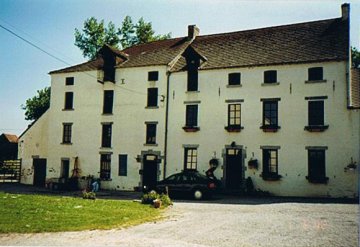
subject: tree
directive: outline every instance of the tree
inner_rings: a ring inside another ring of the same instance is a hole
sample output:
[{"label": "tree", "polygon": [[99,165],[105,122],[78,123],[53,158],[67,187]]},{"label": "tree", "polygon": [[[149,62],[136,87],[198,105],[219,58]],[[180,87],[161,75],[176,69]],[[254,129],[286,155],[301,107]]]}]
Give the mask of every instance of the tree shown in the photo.
[{"label": "tree", "polygon": [[163,35],[155,35],[154,36],[155,32],[152,28],[152,23],[150,22],[146,23],[142,17],[141,17],[135,27],[136,37],[136,44],[140,44],[158,40],[162,40],[167,39],[171,37],[171,35],[170,33]]},{"label": "tree", "polygon": [[360,53],[357,49],[356,47],[352,47],[351,51],[352,59],[352,66],[355,68],[359,68],[360,64]]},{"label": "tree", "polygon": [[83,56],[88,58],[91,60],[95,58],[97,53],[101,47],[105,44],[116,47],[119,42],[119,38],[116,31],[115,25],[111,22],[109,22],[107,28],[106,28],[102,19],[99,23],[95,17],[91,17],[84,22],[84,27],[81,32],[77,29],[75,29],[75,45],[78,46],[83,53]]},{"label": "tree", "polygon": [[50,104],[50,96],[51,92],[50,87],[45,87],[44,89],[40,90],[37,91],[37,95],[33,97],[26,100],[25,106],[21,104],[21,108],[26,111],[25,112],[25,120],[36,120],[40,118],[45,111],[49,108]]},{"label": "tree", "polygon": [[167,39],[171,37],[170,33],[163,35],[155,35],[155,31],[153,30],[151,22],[147,22],[141,17],[135,26],[130,16],[126,16],[123,21],[121,27],[117,29],[113,23],[110,21],[106,29],[103,19],[99,23],[95,17],[91,17],[84,22],[84,26],[81,33],[78,29],[75,29],[75,45],[79,47],[85,57],[91,60],[95,58],[101,47],[105,44],[121,49],[127,48],[133,45],[149,42],[151,41]]},{"label": "tree", "polygon": [[137,39],[135,36],[135,27],[130,16],[126,16],[123,21],[122,24],[121,28],[119,28],[118,33],[118,34],[120,37],[120,43],[122,48],[126,48],[131,46],[135,44]]}]

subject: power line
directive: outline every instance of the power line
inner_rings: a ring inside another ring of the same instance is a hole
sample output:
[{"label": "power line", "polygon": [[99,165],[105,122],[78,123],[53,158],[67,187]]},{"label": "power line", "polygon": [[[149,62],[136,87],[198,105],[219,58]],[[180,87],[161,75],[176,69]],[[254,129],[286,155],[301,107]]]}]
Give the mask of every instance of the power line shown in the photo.
[{"label": "power line", "polygon": [[63,63],[70,66],[72,65],[63,60],[55,56],[48,52],[36,45],[22,37],[9,29],[0,24],[1,29],[2,28],[13,35],[19,38],[25,42],[41,51],[46,54]]},{"label": "power line", "polygon": [[76,61],[76,60],[70,57],[55,49],[51,47],[45,43],[29,34],[17,27],[8,22],[1,18],[0,17],[0,21],[1,21],[7,24],[7,25],[20,32],[31,39],[44,46],[48,49],[52,50],[53,51],[59,55],[60,55],[75,63]]},{"label": "power line", "polygon": [[[32,46],[55,59],[69,66],[73,66],[71,64],[56,56],[48,52],[32,42],[28,40],[17,34],[16,33],[0,24],[0,27],[20,39]],[[130,89],[128,89],[116,84],[113,84],[116,86],[122,89],[123,90],[141,95],[146,95],[145,93]],[[85,71],[79,71],[89,76],[90,77],[95,78],[98,82],[98,78]],[[160,97],[159,95],[158,97]]]}]

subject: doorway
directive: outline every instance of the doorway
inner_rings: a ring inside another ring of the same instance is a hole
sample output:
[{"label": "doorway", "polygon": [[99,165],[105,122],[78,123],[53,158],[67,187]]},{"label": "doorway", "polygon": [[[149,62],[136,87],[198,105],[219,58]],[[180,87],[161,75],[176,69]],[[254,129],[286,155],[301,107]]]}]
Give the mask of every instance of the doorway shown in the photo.
[{"label": "doorway", "polygon": [[143,188],[145,185],[147,189],[151,189],[155,188],[156,184],[158,180],[158,156],[156,155],[150,154],[146,154],[148,155],[144,155],[143,162],[142,182]]},{"label": "doorway", "polygon": [[226,164],[225,168],[225,188],[229,190],[237,190],[241,189],[243,181],[243,174],[242,153],[242,149],[238,148],[226,148],[226,153],[225,160]]},{"label": "doorway", "polygon": [[46,173],[46,159],[34,158],[33,161],[34,172],[34,176],[33,185],[36,186],[41,187],[45,187]]}]

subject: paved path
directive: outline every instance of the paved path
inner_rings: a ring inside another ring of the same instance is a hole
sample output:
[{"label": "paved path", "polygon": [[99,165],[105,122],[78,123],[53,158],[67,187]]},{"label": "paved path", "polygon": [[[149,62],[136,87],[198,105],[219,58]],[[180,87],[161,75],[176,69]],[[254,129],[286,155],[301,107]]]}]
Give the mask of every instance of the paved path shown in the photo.
[{"label": "paved path", "polygon": [[26,234],[0,234],[0,245],[63,246],[130,246],[134,247],[155,246],[203,247],[208,246],[238,247],[243,246],[337,246],[359,246],[358,237],[359,218],[358,213],[358,204],[301,202],[288,200],[240,199],[233,198],[226,200],[217,200],[203,203],[187,202],[176,202],[174,206],[166,211],[166,219],[158,222],[154,222],[124,229],[86,231],[78,232]]}]

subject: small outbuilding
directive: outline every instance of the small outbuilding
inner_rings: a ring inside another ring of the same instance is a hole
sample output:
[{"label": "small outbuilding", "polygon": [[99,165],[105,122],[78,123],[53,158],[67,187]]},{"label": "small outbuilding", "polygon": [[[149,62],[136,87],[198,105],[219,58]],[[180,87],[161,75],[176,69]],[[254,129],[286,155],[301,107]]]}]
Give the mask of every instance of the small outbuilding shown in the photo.
[{"label": "small outbuilding", "polygon": [[9,160],[13,160],[17,159],[18,155],[18,138],[16,135],[10,134],[6,134],[4,133],[0,135],[0,161]]}]

